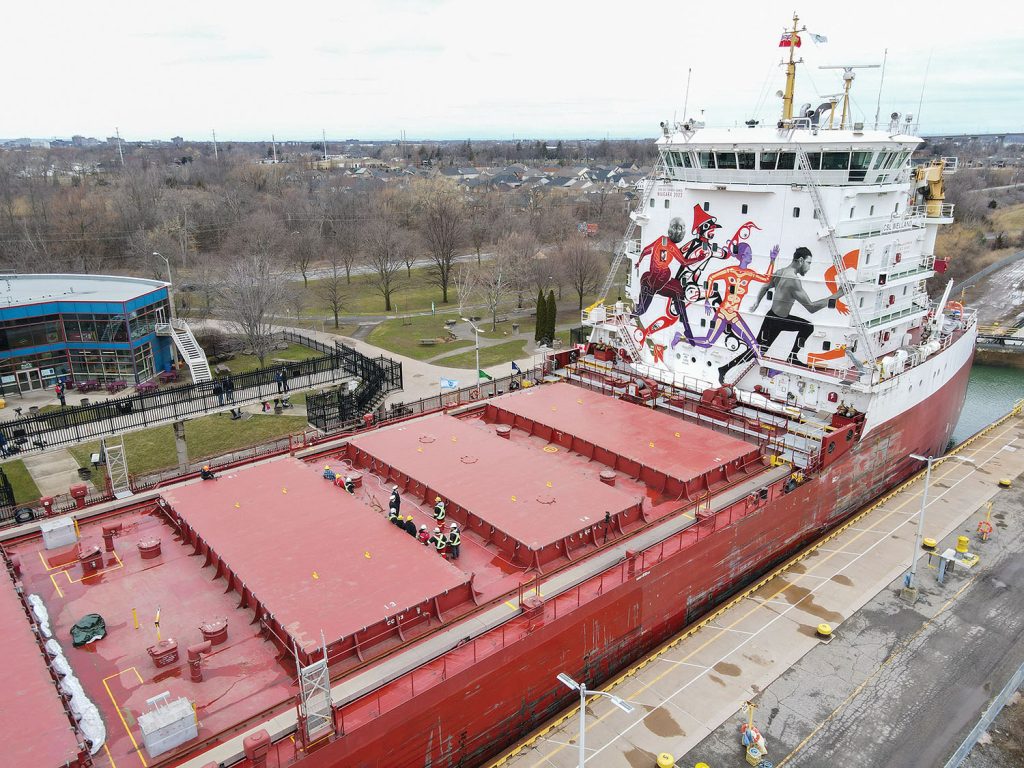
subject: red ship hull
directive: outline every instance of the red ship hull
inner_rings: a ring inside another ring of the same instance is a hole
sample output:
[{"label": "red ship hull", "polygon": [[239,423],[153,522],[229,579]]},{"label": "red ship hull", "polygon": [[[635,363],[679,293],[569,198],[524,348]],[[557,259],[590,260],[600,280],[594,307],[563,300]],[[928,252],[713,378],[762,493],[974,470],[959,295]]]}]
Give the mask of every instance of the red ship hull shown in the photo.
[{"label": "red ship hull", "polygon": [[[658,562],[647,562],[620,585],[577,603],[572,611],[547,600],[543,616],[535,616],[524,636],[487,657],[444,668],[444,673],[398,701],[397,680],[378,693],[344,706],[337,715],[340,736],[296,759],[305,768],[427,766],[474,766],[497,754],[566,706],[571,695],[554,678],[560,670],[592,684],[604,680],[653,649],[780,560],[918,469],[908,454],[935,455],[944,451],[954,426],[936,419],[936,414],[959,414],[964,401],[970,370],[970,360],[936,395],[869,433],[855,447],[812,481],[719,529],[712,534]],[[281,755],[270,755],[288,766],[296,757]]]}]

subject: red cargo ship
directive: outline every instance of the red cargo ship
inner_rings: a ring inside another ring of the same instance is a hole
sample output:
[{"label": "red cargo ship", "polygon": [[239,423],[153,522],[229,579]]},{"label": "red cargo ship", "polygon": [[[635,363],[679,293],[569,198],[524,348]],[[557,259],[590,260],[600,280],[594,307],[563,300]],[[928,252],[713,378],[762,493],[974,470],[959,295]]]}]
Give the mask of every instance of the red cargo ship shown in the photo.
[{"label": "red cargo ship", "polygon": [[[956,167],[950,159],[914,170],[908,160],[919,140],[898,130],[874,131],[807,109],[792,116],[792,71],[782,118],[775,128],[709,131],[693,121],[662,128],[661,161],[647,184],[617,263],[628,258],[630,300],[588,308],[591,342],[548,358],[545,382],[497,397],[479,391],[435,414],[370,429],[296,454],[230,469],[212,481],[190,480],[83,512],[76,528],[55,526],[4,543],[11,583],[0,594],[10,629],[3,668],[9,711],[0,724],[9,766],[213,767],[478,766],[575,700],[555,676],[563,671],[592,687],[641,657],[767,568],[918,469],[910,455],[943,452],[963,403],[976,335],[973,314],[955,302],[929,303],[923,283],[934,274],[934,230],[952,218],[942,199],[942,173]],[[393,485],[416,532],[461,529],[458,558],[387,520]],[[73,648],[70,628],[90,613],[104,618],[106,636]],[[737,234],[716,243],[719,219]]]}]

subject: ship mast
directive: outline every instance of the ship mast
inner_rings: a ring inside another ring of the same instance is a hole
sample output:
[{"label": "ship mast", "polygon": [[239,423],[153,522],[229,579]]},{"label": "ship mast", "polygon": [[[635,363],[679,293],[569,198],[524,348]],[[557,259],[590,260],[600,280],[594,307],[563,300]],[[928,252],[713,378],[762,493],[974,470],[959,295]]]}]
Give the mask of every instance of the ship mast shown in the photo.
[{"label": "ship mast", "polygon": [[801,42],[798,33],[805,30],[798,27],[798,16],[794,12],[793,21],[793,27],[789,34],[789,60],[787,65],[786,84],[784,93],[782,119],[787,122],[792,118],[796,63],[802,63],[802,59],[798,60],[794,59],[794,52]]}]

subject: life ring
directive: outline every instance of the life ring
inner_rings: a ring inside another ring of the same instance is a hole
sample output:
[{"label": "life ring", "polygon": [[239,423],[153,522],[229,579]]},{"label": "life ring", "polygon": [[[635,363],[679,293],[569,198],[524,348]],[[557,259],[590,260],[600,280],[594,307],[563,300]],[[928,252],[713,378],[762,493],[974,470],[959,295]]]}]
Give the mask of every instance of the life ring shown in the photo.
[{"label": "life ring", "polygon": [[480,389],[472,389],[469,394],[470,400],[477,400],[480,396]]},{"label": "life ring", "polygon": [[[838,277],[836,266],[833,264],[826,269],[824,276],[825,282],[830,292],[834,293],[838,291],[837,277]],[[855,249],[848,252],[843,256],[842,263],[844,270],[854,269],[858,266],[859,254],[859,249]],[[840,299],[836,299],[835,309],[841,314],[845,315],[849,314],[849,307]]]},{"label": "life ring", "polygon": [[984,535],[990,535],[993,531],[993,527],[991,523],[987,520],[982,520],[978,522],[977,531],[978,533]]}]

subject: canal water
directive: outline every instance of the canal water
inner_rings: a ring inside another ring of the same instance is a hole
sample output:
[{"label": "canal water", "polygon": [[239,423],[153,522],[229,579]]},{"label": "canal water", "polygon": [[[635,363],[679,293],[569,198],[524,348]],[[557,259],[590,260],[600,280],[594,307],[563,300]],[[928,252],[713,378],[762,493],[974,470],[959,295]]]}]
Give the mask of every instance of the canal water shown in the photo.
[{"label": "canal water", "polygon": [[965,404],[958,423],[953,434],[953,442],[960,442],[1008,412],[1018,400],[1024,398],[1024,369],[991,366],[975,364],[972,369]]}]

